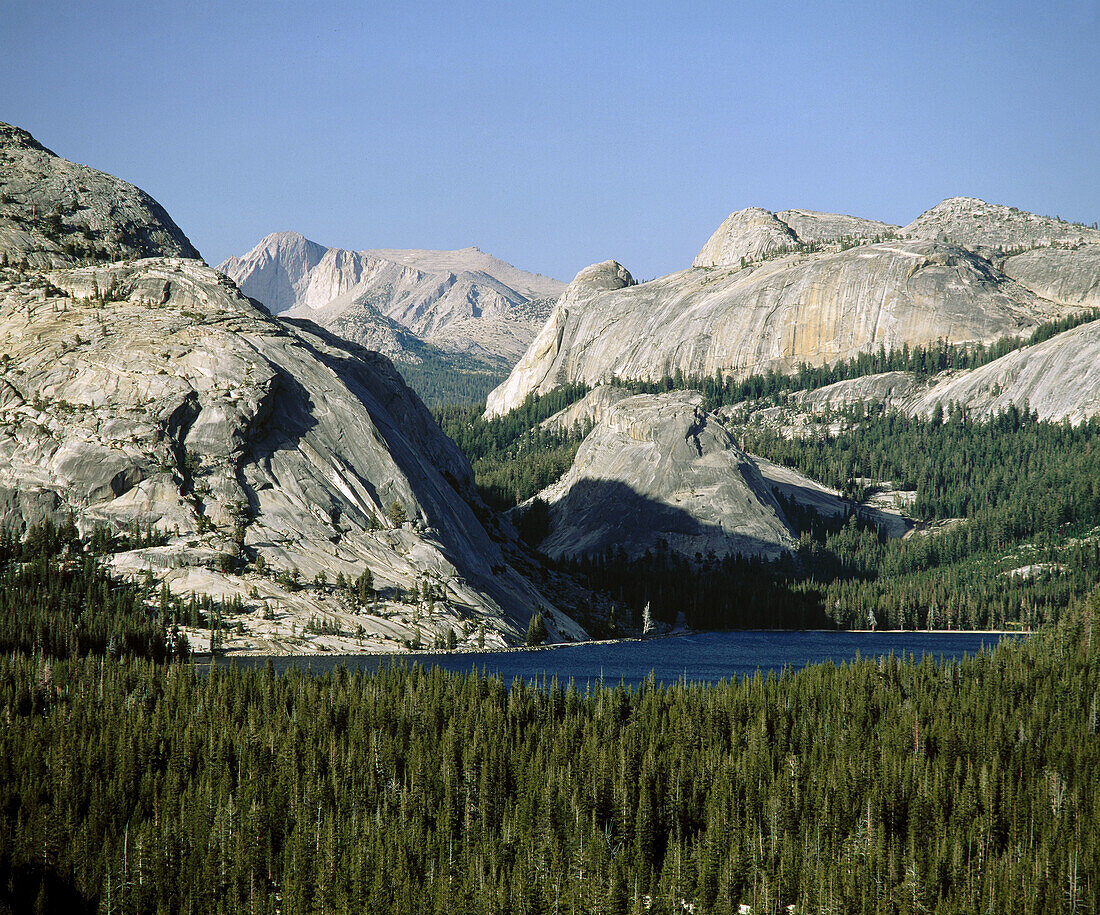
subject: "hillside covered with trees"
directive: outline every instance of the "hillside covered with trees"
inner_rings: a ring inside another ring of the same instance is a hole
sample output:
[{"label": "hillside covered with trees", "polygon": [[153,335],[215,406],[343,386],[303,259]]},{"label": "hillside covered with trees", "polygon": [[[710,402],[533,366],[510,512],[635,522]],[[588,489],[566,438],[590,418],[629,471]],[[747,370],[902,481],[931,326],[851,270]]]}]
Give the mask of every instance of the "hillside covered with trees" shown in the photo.
[{"label": "hillside covered with trees", "polygon": [[892,657],[708,686],[646,684],[640,690],[527,683],[397,666],[370,675],[339,670],[322,676],[216,666],[205,676],[186,663],[88,655],[55,661],[42,653],[10,652],[0,657],[0,906],[9,911],[126,912],[662,912],[735,913],[745,904],[753,911],[1016,912],[1095,911],[1100,901],[1100,750],[1097,695],[1100,600],[1095,596],[1055,630],[954,664]]}]

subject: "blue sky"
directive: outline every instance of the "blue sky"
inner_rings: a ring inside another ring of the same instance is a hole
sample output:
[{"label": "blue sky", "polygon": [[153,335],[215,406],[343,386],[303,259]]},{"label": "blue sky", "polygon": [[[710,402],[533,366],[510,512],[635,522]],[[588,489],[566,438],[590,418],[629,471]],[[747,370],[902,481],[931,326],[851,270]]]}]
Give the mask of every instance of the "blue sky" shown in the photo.
[{"label": "blue sky", "polygon": [[964,194],[1089,224],[1100,217],[1100,1],[1040,3],[537,3],[254,3],[70,2],[6,0],[0,15],[0,118],[23,127],[62,156],[117,174],[156,196],[212,264],[249,248],[270,230],[295,229],[323,244],[354,248],[478,246],[521,267],[568,279],[586,264],[614,257],[642,279],[684,268],[727,213],[750,205],[845,212],[903,224],[946,197]]}]

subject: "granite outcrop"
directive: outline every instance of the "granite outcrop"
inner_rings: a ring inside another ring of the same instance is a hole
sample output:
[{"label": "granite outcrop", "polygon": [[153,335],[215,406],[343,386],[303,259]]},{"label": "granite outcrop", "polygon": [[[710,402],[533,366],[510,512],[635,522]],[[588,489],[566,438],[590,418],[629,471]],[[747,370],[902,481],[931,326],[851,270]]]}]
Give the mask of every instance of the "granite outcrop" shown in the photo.
[{"label": "granite outcrop", "polygon": [[702,409],[702,396],[695,392],[674,392],[658,395],[637,395],[614,399],[598,398],[602,406],[594,427],[582,442],[572,466],[560,481],[537,496],[548,504],[549,530],[539,547],[554,558],[599,554],[613,549],[634,557],[664,548],[689,557],[736,554],[773,557],[793,548],[796,541],[785,517],[752,460],[740,448],[717,416]]},{"label": "granite outcrop", "polygon": [[[796,371],[800,365],[825,366],[872,351],[938,344],[988,344],[1006,336],[1027,336],[1043,323],[1093,305],[1099,280],[1091,229],[1050,220],[1009,217],[980,232],[958,214],[977,205],[946,201],[901,231],[884,223],[798,211],[748,210],[733,214],[704,246],[693,268],[639,285],[623,279],[630,273],[611,261],[583,270],[562,295],[545,324],[507,378],[487,399],[487,416],[506,414],[532,393],[545,393],[567,383],[597,384],[613,379],[658,380],[666,375],[743,377],[755,373]],[[990,241],[1003,229],[1004,243],[991,248]],[[1017,250],[1016,244],[1061,246]]]}]

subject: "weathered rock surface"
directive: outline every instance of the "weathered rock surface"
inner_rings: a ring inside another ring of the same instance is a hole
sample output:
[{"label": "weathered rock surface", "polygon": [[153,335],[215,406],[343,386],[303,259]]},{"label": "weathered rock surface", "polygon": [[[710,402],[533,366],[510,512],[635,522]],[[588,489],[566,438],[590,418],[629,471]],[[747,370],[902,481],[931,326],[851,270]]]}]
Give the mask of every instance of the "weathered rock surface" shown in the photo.
[{"label": "weathered rock surface", "polygon": [[693,262],[694,267],[738,266],[744,261],[761,260],[787,250],[792,249],[800,243],[798,237],[790,227],[777,218],[775,214],[760,208],[752,207],[731,214],[705,244]]},{"label": "weathered rock surface", "polygon": [[827,243],[831,242],[880,241],[897,234],[899,230],[897,226],[879,221],[841,214],[835,214],[799,209],[777,212],[776,217],[793,230],[801,243]]},{"label": "weathered rock surface", "polygon": [[962,405],[976,418],[1004,411],[1010,404],[1038,413],[1041,420],[1058,421],[1065,419],[1074,425],[1100,414],[1100,321],[1094,321],[1071,329],[1042,342],[1004,356],[982,367],[945,377],[907,408],[910,413],[929,415],[939,403],[946,411],[953,402]]},{"label": "weathered rock surface", "polygon": [[1096,304],[1100,282],[1100,231],[966,198],[952,198],[933,208],[903,229],[870,220],[794,209],[775,214],[754,207],[732,214],[699,252],[692,269],[639,285],[617,280],[606,285],[591,282],[588,271],[604,277],[630,275],[613,261],[584,270],[565,291],[545,325],[507,379],[488,397],[487,416],[507,413],[532,393],[544,393],[569,382],[596,384],[609,378],[654,380],[680,370],[685,376],[744,375],[765,371],[791,372],[800,364],[827,365],[871,350],[933,344],[943,339],[952,343],[991,342],[1004,336],[1026,336],[1041,323]]},{"label": "weathered rock surface", "polygon": [[264,303],[272,312],[307,318],[352,340],[359,335],[354,326],[374,311],[400,324],[419,337],[443,349],[475,355],[485,352],[489,361],[504,359],[512,365],[545,320],[550,304],[565,286],[559,281],[520,270],[473,247],[456,251],[397,250],[385,249],[357,251],[323,247],[292,231],[270,234],[244,256],[227,259],[218,269],[234,279],[245,293]]},{"label": "weathered rock surface", "polygon": [[491,367],[500,367],[506,372],[521,358],[537,332],[545,323],[553,309],[554,299],[539,298],[517,305],[505,314],[474,316],[453,319],[441,333],[431,337],[432,344],[446,352],[469,355]]},{"label": "weathered rock surface", "polygon": [[931,386],[932,382],[909,372],[886,372],[842,381],[809,391],[793,392],[790,397],[790,402],[803,410],[813,413],[842,410],[861,404],[899,410],[903,409],[913,402]]},{"label": "weathered rock surface", "polygon": [[610,377],[655,380],[680,370],[685,376],[744,375],[771,370],[790,373],[802,363],[825,365],[876,349],[931,344],[943,339],[955,342],[989,342],[1006,335],[1026,334],[1041,323],[1072,310],[1036,296],[977,256],[954,246],[928,241],[896,240],[827,254],[782,256],[747,268],[692,269],[642,284],[600,290],[579,276],[560,298],[547,322],[505,382],[488,396],[487,415],[499,415],[517,407],[531,392],[544,393],[570,382],[600,383]]},{"label": "weathered rock surface", "polygon": [[792,251],[800,247],[835,242],[851,243],[882,240],[895,234],[899,227],[877,221],[844,215],[796,209],[775,213],[756,207],[750,207],[730,215],[706,243],[693,262],[693,267],[737,267],[750,262],[764,260]]},{"label": "weathered rock surface", "polygon": [[[72,516],[83,532],[101,524],[116,532],[152,528],[164,544],[121,552],[110,561],[121,574],[152,572],[179,594],[193,590],[245,602],[239,646],[260,650],[393,650],[418,637],[430,643],[451,627],[462,644],[499,645],[519,640],[533,611],[541,606],[553,637],[582,638],[584,633],[514,570],[474,513],[482,510],[469,465],[386,358],[343,341],[309,322],[275,319],[198,259],[165,256],[72,267],[70,255],[42,247],[0,248],[10,262],[14,250],[27,264],[0,268],[0,524],[16,528]],[[21,150],[3,176],[8,186],[34,193],[35,205],[76,185],[79,206],[84,234],[99,255],[124,240],[128,255],[159,247],[194,255],[162,210],[127,184],[57,158],[18,131],[8,130],[4,142]],[[352,579],[369,568],[379,595],[369,612],[331,586],[339,573]],[[18,223],[27,197],[9,195],[0,200],[0,226]],[[318,618],[329,628],[304,631],[309,619]],[[25,231],[16,241],[39,244],[41,238]]]},{"label": "weathered rock surface", "polygon": [[581,445],[571,468],[558,483],[539,494],[549,504],[550,532],[540,547],[552,557],[589,555],[620,548],[633,557],[655,549],[662,540],[672,550],[694,559],[696,553],[761,555],[774,556],[794,546],[794,538],[784,517],[752,461],[740,450],[717,416],[701,410],[702,396],[694,392],[677,392],[661,395],[636,395],[614,401]]},{"label": "weathered rock surface", "polygon": [[[352,347],[309,323],[286,325],[262,313],[215,272],[193,260],[152,259],[126,264],[52,271],[44,282],[8,280],[0,289],[0,486],[3,523],[22,525],[46,512],[61,518],[71,511],[85,531],[99,522],[117,530],[135,523],[170,534],[180,567],[198,550],[234,556],[239,548],[264,558],[269,569],[296,570],[307,582],[319,573],[354,577],[368,567],[382,590],[409,590],[428,580],[440,589],[439,620],[483,623],[506,639],[517,639],[535,605],[548,603],[509,567],[465,500],[475,501],[469,465],[383,356]],[[96,290],[112,289],[113,301],[97,301]],[[562,617],[558,631],[581,634]],[[394,504],[408,520],[394,524]]]},{"label": "weathered rock surface", "polygon": [[900,231],[906,236],[944,241],[984,254],[1067,244],[1100,243],[1100,231],[1075,224],[968,197],[950,198],[931,208]]},{"label": "weathered rock surface", "polygon": [[632,395],[625,388],[609,385],[599,385],[591,390],[580,400],[543,421],[540,425],[549,431],[564,432],[595,425],[601,421],[615,404]]},{"label": "weathered rock surface", "polygon": [[1074,248],[1038,248],[1004,259],[1002,268],[1008,276],[1037,294],[1054,302],[1091,308],[1100,308],[1100,244],[1092,244]]},{"label": "weathered rock surface", "polygon": [[379,312],[377,308],[365,302],[355,301],[330,320],[316,323],[345,340],[367,349],[381,353],[397,363],[420,364],[434,348],[399,323]]},{"label": "weathered rock surface", "polygon": [[30,267],[43,268],[72,265],[88,260],[105,261],[162,254],[197,259],[200,255],[160,205],[145,192],[117,178],[91,168],[61,159],[20,128],[0,122],[0,256],[13,265],[25,260]]}]

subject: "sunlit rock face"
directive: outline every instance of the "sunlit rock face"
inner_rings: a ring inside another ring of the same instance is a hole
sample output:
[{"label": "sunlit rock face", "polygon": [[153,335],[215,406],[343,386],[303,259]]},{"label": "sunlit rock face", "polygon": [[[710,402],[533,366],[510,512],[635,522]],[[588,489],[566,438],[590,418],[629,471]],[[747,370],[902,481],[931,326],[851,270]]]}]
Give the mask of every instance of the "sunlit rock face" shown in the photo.
[{"label": "sunlit rock face", "polygon": [[26,262],[32,269],[72,265],[89,260],[100,262],[157,255],[199,258],[199,253],[160,205],[142,190],[113,176],[57,157],[21,128],[0,122],[0,248],[11,265]]},{"label": "sunlit rock face", "polygon": [[463,353],[510,366],[516,362],[544,321],[565,284],[551,278],[523,271],[474,247],[451,251],[381,249],[357,251],[323,247],[293,231],[270,234],[245,255],[228,259],[217,268],[233,279],[246,294],[260,301],[274,313],[307,318],[349,340],[372,347],[379,341],[390,344],[386,353],[400,359],[405,351],[415,352],[415,344],[393,338],[392,328],[380,328],[380,318],[446,351]]},{"label": "sunlit rock face", "polygon": [[905,236],[935,240],[944,240],[979,253],[1008,252],[1015,250],[1060,245],[1100,244],[1100,231],[1075,224],[968,197],[954,197],[943,201],[925,212],[899,231]]},{"label": "sunlit rock face", "polygon": [[578,451],[573,466],[559,482],[539,495],[549,504],[550,530],[540,547],[552,557],[591,555],[621,549],[631,557],[665,548],[689,557],[734,554],[774,556],[795,546],[791,529],[752,461],[742,452],[718,417],[701,409],[701,396],[693,392],[676,392],[660,395],[637,395],[610,402]]},{"label": "sunlit rock face", "polygon": [[1066,420],[1075,425],[1100,414],[1100,320],[1071,329],[1042,342],[1007,355],[979,368],[946,376],[908,406],[908,412],[929,416],[939,404],[946,412],[954,404],[963,405],[975,419],[1002,411],[1011,405],[1037,413],[1040,419],[1056,422]]},{"label": "sunlit rock face", "polygon": [[[511,567],[474,512],[482,510],[469,464],[385,358],[341,340],[309,322],[276,319],[243,295],[231,281],[196,259],[164,256],[73,267],[63,259],[38,269],[4,236],[0,251],[9,266],[0,268],[0,524],[19,531],[42,520],[72,518],[84,533],[100,525],[115,533],[151,529],[163,545],[114,557],[118,569],[138,574],[150,570],[179,590],[243,597],[256,590],[290,616],[282,636],[316,612],[339,612],[339,596],[324,586],[283,588],[271,580],[270,570],[293,574],[294,584],[356,577],[368,568],[392,606],[396,593],[432,591],[431,615],[416,611],[344,619],[382,650],[397,648],[417,629],[488,627],[488,645],[519,640],[534,609],[544,606],[553,637],[584,637],[581,631]],[[70,164],[45,152],[36,169],[68,175]],[[265,579],[248,570],[259,558],[270,574]],[[118,227],[108,223],[93,240],[109,239]],[[307,644],[269,646],[273,650],[310,650]]]},{"label": "sunlit rock face", "polygon": [[[901,230],[883,223],[798,210],[776,214],[754,209],[733,214],[704,246],[691,269],[639,285],[624,281],[625,269],[611,261],[582,271],[558,301],[549,318],[507,380],[488,397],[487,415],[501,415],[518,406],[530,393],[545,393],[571,381],[594,385],[611,378],[657,380],[666,374],[743,376],[766,371],[792,372],[801,364],[826,365],[881,348],[890,350],[938,343],[989,343],[1009,334],[1026,336],[1042,322],[1068,314],[1095,301],[1097,280],[1091,230],[993,207],[993,229],[979,234],[985,209],[966,221],[958,214],[975,211],[976,202],[947,201]],[[1070,234],[1078,248],[1019,252],[1017,244],[1067,244]],[[998,230],[1004,232],[1004,245],[989,247]]]}]

